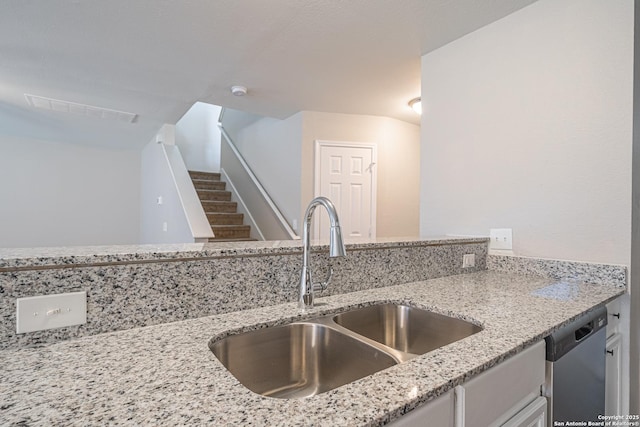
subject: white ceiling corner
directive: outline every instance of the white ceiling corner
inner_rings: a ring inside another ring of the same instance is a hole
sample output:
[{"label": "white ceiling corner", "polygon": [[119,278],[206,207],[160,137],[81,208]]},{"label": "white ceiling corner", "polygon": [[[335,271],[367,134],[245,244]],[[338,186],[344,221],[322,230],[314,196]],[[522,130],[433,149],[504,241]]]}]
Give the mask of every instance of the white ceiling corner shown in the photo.
[{"label": "white ceiling corner", "polygon": [[[4,0],[0,21],[0,128],[33,137],[44,135],[55,139],[102,140],[106,144],[133,146],[146,144],[162,123],[175,123],[197,100],[283,119],[302,110],[386,116],[418,124],[418,116],[406,105],[410,99],[420,94],[420,56],[534,2],[536,0],[401,0],[308,0],[304,1],[222,0],[171,1],[167,0],[112,0],[105,2],[82,0],[48,0],[44,2]],[[139,114],[135,124],[109,126],[79,117],[62,117],[30,107],[24,97],[25,93],[123,112],[133,111]],[[234,98],[229,87],[237,84],[247,86],[248,96]]]}]

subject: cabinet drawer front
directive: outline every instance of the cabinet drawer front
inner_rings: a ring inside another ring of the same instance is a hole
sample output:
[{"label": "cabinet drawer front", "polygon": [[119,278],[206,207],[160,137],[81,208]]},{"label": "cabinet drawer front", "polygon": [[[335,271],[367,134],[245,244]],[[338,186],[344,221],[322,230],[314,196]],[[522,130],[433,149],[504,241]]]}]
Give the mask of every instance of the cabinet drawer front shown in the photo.
[{"label": "cabinet drawer front", "polygon": [[394,427],[425,427],[429,426],[440,427],[453,427],[454,409],[454,403],[453,392],[449,391],[432,401],[409,412],[405,415],[389,424]]},{"label": "cabinet drawer front", "polygon": [[466,427],[502,424],[539,396],[541,387],[545,380],[545,343],[542,341],[481,374],[463,385],[465,392],[465,406],[464,415]]}]

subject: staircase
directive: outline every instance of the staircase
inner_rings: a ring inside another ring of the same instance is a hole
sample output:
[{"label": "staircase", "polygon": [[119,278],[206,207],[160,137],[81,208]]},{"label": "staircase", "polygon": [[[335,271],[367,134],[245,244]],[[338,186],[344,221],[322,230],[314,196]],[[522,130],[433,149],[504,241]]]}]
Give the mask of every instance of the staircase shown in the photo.
[{"label": "staircase", "polygon": [[221,177],[219,173],[214,173],[194,171],[189,171],[190,176],[208,219],[215,237],[208,240],[211,242],[234,241],[242,241],[257,240],[250,237],[250,226],[243,224],[244,215],[241,213],[237,213],[237,203],[231,201],[231,192],[226,191],[226,183],[220,180]]}]

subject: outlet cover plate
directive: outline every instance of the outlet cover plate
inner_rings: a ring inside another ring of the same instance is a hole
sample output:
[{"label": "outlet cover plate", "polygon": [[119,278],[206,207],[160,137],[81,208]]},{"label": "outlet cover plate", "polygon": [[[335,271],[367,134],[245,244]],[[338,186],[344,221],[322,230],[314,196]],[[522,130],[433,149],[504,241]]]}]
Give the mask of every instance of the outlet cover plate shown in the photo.
[{"label": "outlet cover plate", "polygon": [[475,266],[475,254],[464,254],[463,257],[463,263],[462,268],[470,268]]},{"label": "outlet cover plate", "polygon": [[16,333],[22,333],[31,332],[50,329],[83,324],[86,323],[87,308],[86,305],[86,291],[72,293],[38,296],[34,297],[18,298],[16,301]]},{"label": "outlet cover plate", "polygon": [[490,250],[512,250],[512,229],[508,228],[503,229],[490,229]]}]

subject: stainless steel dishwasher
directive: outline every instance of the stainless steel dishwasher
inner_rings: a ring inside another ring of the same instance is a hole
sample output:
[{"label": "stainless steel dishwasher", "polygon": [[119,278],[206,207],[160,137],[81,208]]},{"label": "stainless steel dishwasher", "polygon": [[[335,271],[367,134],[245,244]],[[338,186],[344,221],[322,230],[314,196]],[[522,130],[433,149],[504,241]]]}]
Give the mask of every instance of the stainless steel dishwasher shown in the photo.
[{"label": "stainless steel dishwasher", "polygon": [[546,380],[544,394],[548,397],[549,411],[549,425],[553,426],[554,422],[581,421],[598,421],[598,415],[603,415],[605,410],[605,364],[607,311],[604,306],[582,316],[546,338]]}]

